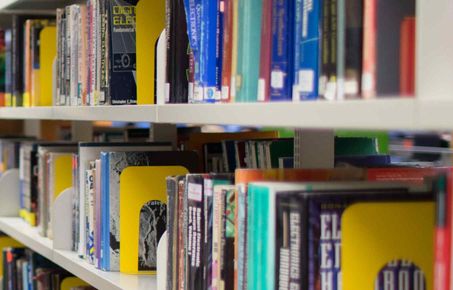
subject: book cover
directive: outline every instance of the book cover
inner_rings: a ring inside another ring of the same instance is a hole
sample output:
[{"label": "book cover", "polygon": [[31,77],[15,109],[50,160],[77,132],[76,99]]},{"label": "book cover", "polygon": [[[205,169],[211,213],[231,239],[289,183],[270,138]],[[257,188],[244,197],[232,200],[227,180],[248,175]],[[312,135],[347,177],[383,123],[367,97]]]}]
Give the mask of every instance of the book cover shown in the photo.
[{"label": "book cover", "polygon": [[137,72],[136,51],[136,5],[137,1],[113,0],[108,2],[108,22],[110,26],[109,31],[109,52],[110,56],[109,77],[110,105],[130,105],[137,104],[137,85],[135,76]]},{"label": "book cover", "polygon": [[[342,253],[343,288],[352,290],[363,289],[385,289],[380,270],[388,270],[386,275],[395,278],[393,282],[401,281],[400,277],[404,275],[411,277],[414,284],[407,287],[426,289],[439,289],[433,287],[433,252],[419,249],[432,249],[434,245],[432,235],[434,228],[435,207],[433,202],[369,202],[367,203],[358,203],[351,206],[344,212],[341,225],[342,231]],[[396,256],[404,259],[403,264],[398,265],[395,261]],[[363,235],[362,228],[367,228],[368,235]],[[395,283],[387,283],[388,287],[395,287]],[[356,275],[356,271],[360,271],[361,275]],[[368,247],[373,240],[373,247]]]},{"label": "book cover", "polygon": [[294,80],[292,97],[294,101],[317,99],[319,95],[319,85],[321,57],[321,46],[326,37],[323,35],[322,41],[320,32],[322,27],[322,6],[324,1],[299,0],[295,2],[294,46]]},{"label": "book cover", "polygon": [[104,260],[103,264],[104,269],[110,271],[120,271],[120,221],[118,213],[120,210],[120,175],[125,168],[133,166],[162,166],[181,165],[193,172],[196,169],[197,157],[196,153],[192,152],[160,151],[146,152],[110,152],[102,153],[102,165],[106,166],[101,170],[106,173],[101,183],[103,188],[102,191],[101,200],[105,201],[102,210],[102,227],[106,229],[101,235],[101,241],[105,241],[101,250],[105,255],[101,258]]},{"label": "book cover", "polygon": [[166,229],[167,219],[167,210],[166,177],[173,175],[183,175],[189,172],[187,168],[183,166],[131,166],[124,169],[121,174],[119,184],[120,212],[120,242],[121,248],[120,267],[120,271],[124,273],[156,273],[157,246],[160,238]]}]

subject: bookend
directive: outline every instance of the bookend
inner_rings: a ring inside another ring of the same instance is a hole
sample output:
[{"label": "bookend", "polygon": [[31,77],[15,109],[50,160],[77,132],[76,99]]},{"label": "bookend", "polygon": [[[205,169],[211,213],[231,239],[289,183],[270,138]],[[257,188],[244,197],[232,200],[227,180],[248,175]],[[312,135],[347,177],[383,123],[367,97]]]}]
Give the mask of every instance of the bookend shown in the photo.
[{"label": "bookend", "polygon": [[157,254],[156,259],[157,257],[156,266],[156,270],[157,278],[156,276],[157,284],[157,290],[166,290],[167,278],[167,256],[168,238],[167,231],[165,231],[162,235],[160,240],[159,241],[157,249]]},{"label": "bookend", "polygon": [[20,192],[19,169],[9,169],[2,174],[0,178],[0,217],[18,217],[20,209]]},{"label": "bookend", "polygon": [[61,250],[72,250],[73,240],[72,226],[73,206],[73,188],[68,188],[63,191],[56,199],[52,211],[52,223],[53,241],[53,245],[54,249]]}]

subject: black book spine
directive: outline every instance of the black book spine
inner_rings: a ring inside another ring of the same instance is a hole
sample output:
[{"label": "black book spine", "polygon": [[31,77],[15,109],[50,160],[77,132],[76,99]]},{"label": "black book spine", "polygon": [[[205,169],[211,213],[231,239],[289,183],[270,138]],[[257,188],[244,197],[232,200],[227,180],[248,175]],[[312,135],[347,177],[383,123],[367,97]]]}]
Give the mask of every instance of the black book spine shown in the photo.
[{"label": "black book spine", "polygon": [[187,255],[187,281],[186,290],[201,290],[205,289],[203,259],[205,250],[203,249],[204,235],[204,213],[203,206],[204,202],[203,189],[203,175],[187,175],[187,186],[186,190],[187,194]]},{"label": "black book spine", "polygon": [[363,0],[345,0],[346,5],[345,9],[346,17],[345,46],[345,84],[344,93],[347,98],[354,98],[359,96],[361,92],[362,61],[363,52]]}]

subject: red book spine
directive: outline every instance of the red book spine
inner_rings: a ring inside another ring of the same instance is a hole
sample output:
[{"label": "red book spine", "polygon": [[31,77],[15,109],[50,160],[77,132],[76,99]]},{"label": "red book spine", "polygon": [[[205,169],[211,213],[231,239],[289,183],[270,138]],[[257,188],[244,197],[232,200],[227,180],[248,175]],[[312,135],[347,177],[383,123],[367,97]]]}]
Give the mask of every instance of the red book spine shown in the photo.
[{"label": "red book spine", "polygon": [[376,50],[377,24],[376,25],[377,4],[377,0],[364,0],[364,10],[363,19],[364,23],[363,30],[363,57],[362,80],[362,98],[374,98],[376,95],[376,55],[377,57]]},{"label": "red book spine", "polygon": [[415,17],[407,17],[401,22],[400,35],[400,95],[407,97],[414,96],[415,92]]},{"label": "red book spine", "polygon": [[448,176],[446,190],[445,194],[441,194],[438,196],[437,207],[438,205],[434,245],[434,289],[439,290],[450,290],[450,272],[451,266],[450,262],[451,250],[451,227],[452,223],[451,218],[452,187],[452,177],[451,172]]},{"label": "red book spine", "polygon": [[261,31],[261,43],[259,76],[258,85],[258,95],[257,100],[263,102],[269,101],[270,97],[270,77],[271,65],[272,43],[272,0],[263,0],[263,5]]}]

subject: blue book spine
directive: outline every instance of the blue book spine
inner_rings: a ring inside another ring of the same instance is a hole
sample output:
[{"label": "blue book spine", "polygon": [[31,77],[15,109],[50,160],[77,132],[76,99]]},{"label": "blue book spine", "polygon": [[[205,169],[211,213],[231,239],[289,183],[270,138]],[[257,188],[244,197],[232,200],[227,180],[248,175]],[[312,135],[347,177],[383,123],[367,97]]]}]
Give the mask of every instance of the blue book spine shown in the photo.
[{"label": "blue book spine", "polygon": [[293,51],[294,45],[293,38],[294,19],[293,15],[294,11],[294,1],[290,1],[274,0],[272,4],[272,45],[271,68],[271,74],[270,97],[271,101],[287,101],[292,100],[293,69],[292,66]]},{"label": "blue book spine", "polygon": [[294,39],[295,44],[294,63],[295,67],[294,72],[293,99],[294,101],[318,99],[318,85],[320,65],[320,48],[321,40],[320,36],[321,26],[321,14],[322,0],[296,0],[295,12]]},{"label": "blue book spine", "polygon": [[104,152],[101,155],[101,201],[102,205],[101,216],[101,251],[100,255],[101,263],[101,269],[105,271],[110,271],[110,238],[109,233],[110,225],[109,218],[110,214],[109,207],[109,175],[110,169],[109,154]]},{"label": "blue book spine", "polygon": [[189,42],[192,51],[194,62],[194,81],[195,91],[196,91],[193,95],[188,101],[190,103],[198,102],[202,101],[202,94],[200,100],[200,94],[197,93],[200,82],[200,41],[201,23],[200,25],[201,17],[201,0],[184,0],[185,11],[186,15],[187,26],[187,30]]},{"label": "blue book spine", "polygon": [[216,101],[219,101],[221,99],[222,79],[223,56],[224,52],[223,50],[224,42],[224,15],[226,7],[224,0],[217,1],[218,5],[217,6],[217,13],[218,17],[217,22],[217,30],[216,37],[217,35],[216,48],[216,86],[217,92],[216,97]]},{"label": "blue book spine", "polygon": [[201,24],[200,47],[200,63],[201,85],[203,89],[203,100],[206,102],[215,102],[217,97],[217,47],[218,39],[217,26],[219,9],[218,8],[219,4],[218,0],[201,0],[201,15],[202,19]]}]

